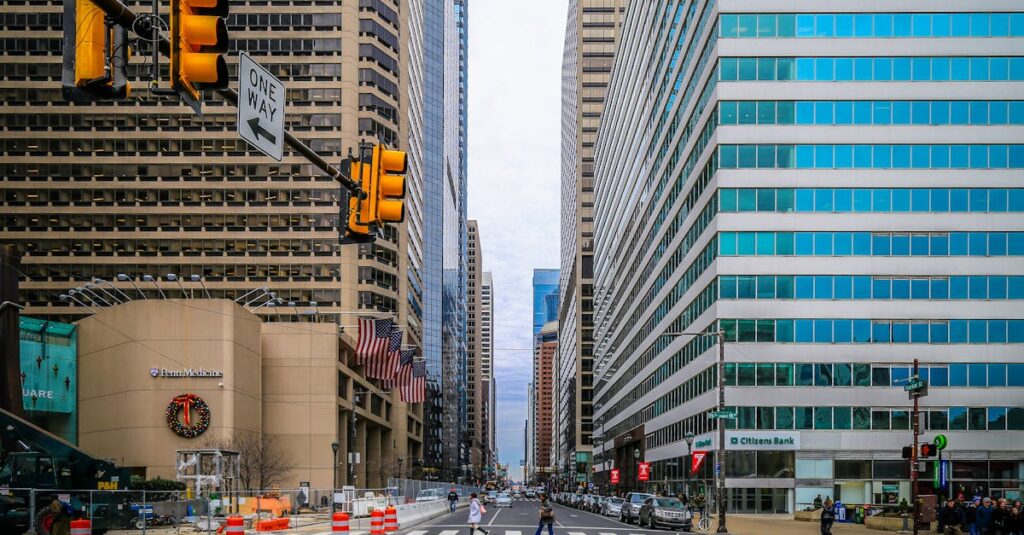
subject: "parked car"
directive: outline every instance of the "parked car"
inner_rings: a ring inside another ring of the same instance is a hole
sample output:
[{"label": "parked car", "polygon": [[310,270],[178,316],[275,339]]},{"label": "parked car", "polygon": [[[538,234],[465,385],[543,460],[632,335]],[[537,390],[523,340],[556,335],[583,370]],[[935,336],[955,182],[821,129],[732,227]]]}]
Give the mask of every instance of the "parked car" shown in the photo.
[{"label": "parked car", "polygon": [[623,504],[620,509],[620,521],[626,523],[631,523],[639,517],[639,511],[641,507],[646,499],[652,497],[652,494],[647,493],[629,492],[626,496]]},{"label": "parked car", "polygon": [[639,511],[638,520],[638,526],[646,525],[651,529],[657,529],[661,526],[688,531],[692,530],[692,517],[690,512],[679,499],[672,497],[650,497],[645,500]]},{"label": "parked car", "polygon": [[623,498],[617,497],[609,497],[603,501],[600,513],[601,515],[615,517],[620,516],[621,512],[621,508],[624,502]]},{"label": "parked car", "polygon": [[512,507],[512,497],[506,492],[498,493],[494,499],[494,505],[497,507]]},{"label": "parked car", "polygon": [[595,494],[591,496],[590,500],[587,505],[587,511],[592,513],[596,513],[599,509],[603,497]]}]

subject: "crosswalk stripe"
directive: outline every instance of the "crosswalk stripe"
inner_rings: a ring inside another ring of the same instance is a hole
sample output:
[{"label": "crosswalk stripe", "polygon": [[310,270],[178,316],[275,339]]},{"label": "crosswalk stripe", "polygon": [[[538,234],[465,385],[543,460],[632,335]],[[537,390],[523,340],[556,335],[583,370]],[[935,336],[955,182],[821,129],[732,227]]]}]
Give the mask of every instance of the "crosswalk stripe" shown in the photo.
[{"label": "crosswalk stripe", "polygon": [[428,532],[424,531],[426,530],[414,530],[416,531],[411,531],[406,534],[408,535],[423,535]]},{"label": "crosswalk stripe", "polygon": [[439,535],[457,535],[458,531],[456,530],[443,530],[445,531],[441,531]]},{"label": "crosswalk stripe", "polygon": [[616,535],[615,533],[609,532],[599,532],[599,534],[597,535]]},{"label": "crosswalk stripe", "polygon": [[517,530],[506,530],[505,535],[521,535],[522,532]]},{"label": "crosswalk stripe", "polygon": [[587,535],[583,532],[568,532],[568,535]]}]

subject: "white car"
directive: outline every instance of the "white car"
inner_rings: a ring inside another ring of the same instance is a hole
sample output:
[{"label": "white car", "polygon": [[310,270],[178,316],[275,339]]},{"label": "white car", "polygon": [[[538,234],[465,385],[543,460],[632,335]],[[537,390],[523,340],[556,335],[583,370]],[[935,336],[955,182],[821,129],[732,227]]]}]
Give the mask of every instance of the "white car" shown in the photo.
[{"label": "white car", "polygon": [[494,505],[498,507],[512,507],[512,499],[510,495],[506,492],[502,492],[497,495],[494,500]]}]

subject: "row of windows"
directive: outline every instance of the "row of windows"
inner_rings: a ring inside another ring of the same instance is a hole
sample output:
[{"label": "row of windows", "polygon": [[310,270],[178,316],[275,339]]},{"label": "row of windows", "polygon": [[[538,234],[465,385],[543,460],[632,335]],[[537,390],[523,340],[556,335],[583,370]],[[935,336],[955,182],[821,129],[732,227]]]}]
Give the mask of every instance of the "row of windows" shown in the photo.
[{"label": "row of windows", "polygon": [[1015,37],[1024,36],[1024,13],[913,13],[835,14],[721,14],[719,37],[727,38],[778,37],[817,38],[865,38],[992,37]]},{"label": "row of windows", "polygon": [[[733,408],[737,414],[736,420],[726,420],[725,429],[762,430],[910,430],[910,410],[880,407],[818,406],[813,407],[769,406],[744,406]],[[926,408],[927,420],[927,430],[1014,431],[1024,430],[1024,407],[970,407]]]},{"label": "row of windows", "polygon": [[1024,256],[1024,232],[988,232],[914,233],[826,232],[721,232],[719,250],[721,256],[950,256]]},{"label": "row of windows", "polygon": [[823,81],[834,82],[855,81],[898,82],[923,81],[1024,81],[1024,57],[981,57],[945,56],[941,57],[768,57],[724,57],[720,59],[720,81]]},{"label": "row of windows", "polygon": [[916,101],[896,100],[866,101],[723,101],[719,102],[720,124],[725,125],[790,125],[795,124],[804,125],[1024,125],[1024,101]]},{"label": "row of windows", "polygon": [[[791,386],[845,387],[892,387],[903,388],[913,374],[912,367],[904,366],[862,363],[742,363],[726,362],[724,368],[726,386],[758,386],[762,387]],[[953,363],[936,365],[919,365],[918,376],[928,382],[930,387],[1024,387],[1024,363]]]},{"label": "row of windows", "polygon": [[896,213],[917,212],[921,213],[1008,212],[1024,212],[1024,189],[991,188],[987,189],[940,188],[888,188],[866,189],[836,188],[747,188],[731,189],[719,189],[719,212],[807,212],[846,213],[851,212]]},{"label": "row of windows", "polygon": [[1017,319],[1005,320],[945,320],[931,321],[844,319],[720,319],[720,327],[728,342],[785,342],[808,343],[918,343],[947,344],[1024,343],[1024,320]]},{"label": "row of windows", "polygon": [[719,299],[760,299],[885,300],[966,300],[989,300],[1024,299],[1024,276],[1003,276],[897,277],[883,277],[864,275],[723,275],[719,277]]},{"label": "row of windows", "polygon": [[719,145],[720,167],[724,169],[775,168],[866,169],[1024,169],[1024,145],[988,145],[984,144],[966,145],[829,145],[798,145],[746,144],[742,145]]}]

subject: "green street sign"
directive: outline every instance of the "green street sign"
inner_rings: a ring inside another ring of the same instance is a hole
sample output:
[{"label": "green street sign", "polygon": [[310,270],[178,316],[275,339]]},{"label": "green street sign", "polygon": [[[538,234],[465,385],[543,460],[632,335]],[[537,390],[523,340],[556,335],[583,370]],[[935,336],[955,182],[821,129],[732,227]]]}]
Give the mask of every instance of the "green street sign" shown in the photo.
[{"label": "green street sign", "polygon": [[736,412],[727,410],[722,410],[720,411],[713,411],[709,413],[709,417],[713,419],[736,419],[737,417]]},{"label": "green street sign", "polygon": [[911,391],[920,390],[926,387],[927,382],[917,377],[912,377],[904,387],[904,390],[909,392]]}]

